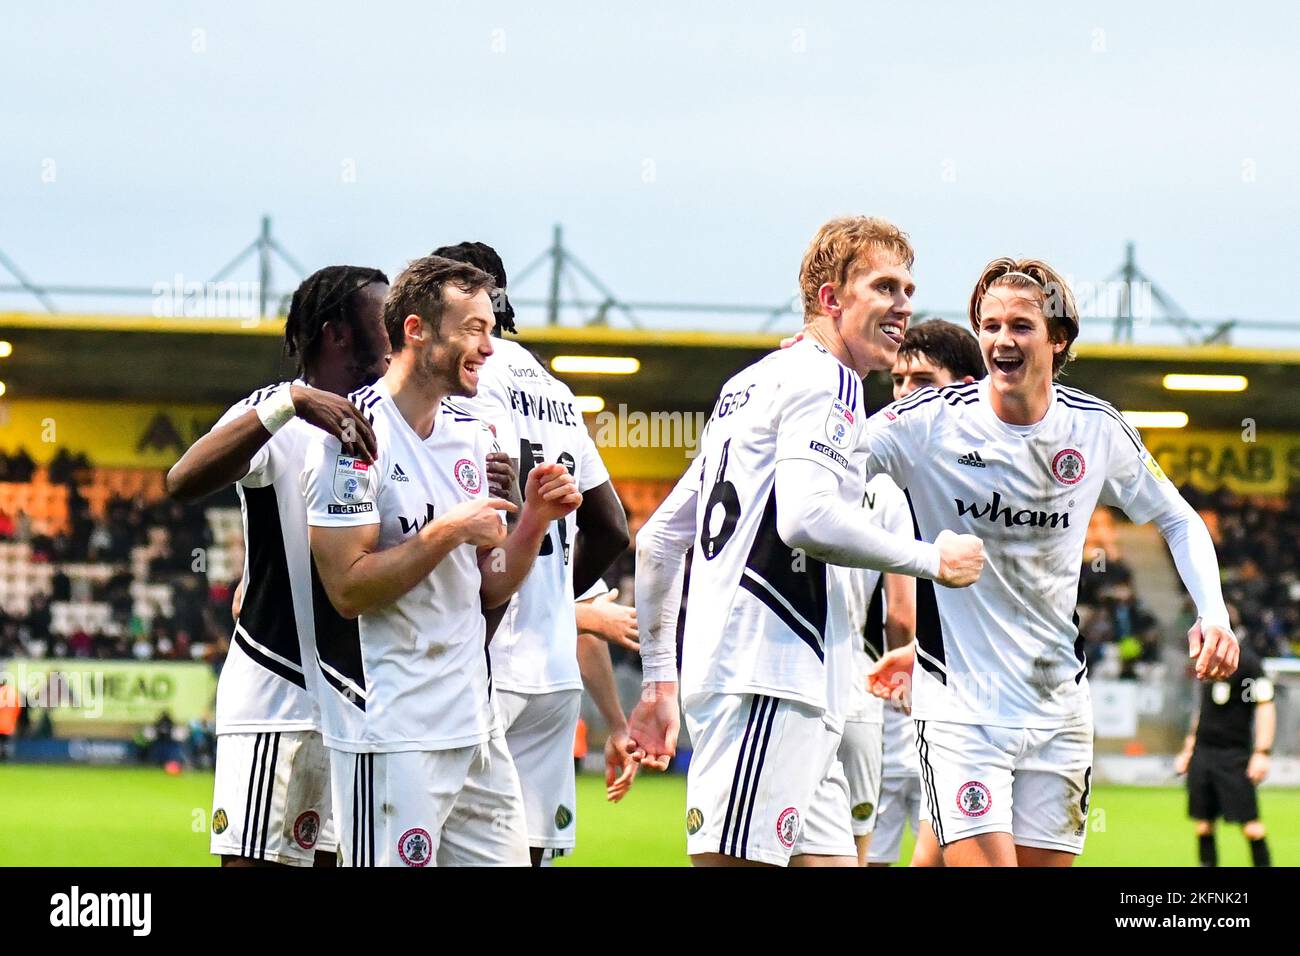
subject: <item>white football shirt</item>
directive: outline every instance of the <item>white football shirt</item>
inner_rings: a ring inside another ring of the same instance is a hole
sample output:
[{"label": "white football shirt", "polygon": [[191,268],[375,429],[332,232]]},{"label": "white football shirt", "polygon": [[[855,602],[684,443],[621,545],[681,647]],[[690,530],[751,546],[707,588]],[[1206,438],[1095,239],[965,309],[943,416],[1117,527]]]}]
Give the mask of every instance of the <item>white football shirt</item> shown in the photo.
[{"label": "white football shirt", "polygon": [[863,423],[860,378],[815,342],[805,339],[788,349],[772,353],[733,376],[724,386],[702,437],[700,454],[684,481],[698,481],[695,536],[682,633],[682,700],[706,693],[758,694],[787,698],[824,710],[831,723],[838,726],[848,711],[853,662],[846,602],[833,586],[834,578],[827,564],[789,547],[777,533],[775,480],[779,460],[809,459],[831,470],[840,481],[840,499],[851,508],[859,508],[865,482],[861,456],[850,459]]},{"label": "white football shirt", "polygon": [[[848,604],[855,672],[850,698],[851,702],[847,719],[872,723],[882,723],[885,703],[866,689],[866,674],[884,651],[884,625],[887,608],[883,592],[882,573],[874,569],[838,567],[832,568]],[[906,537],[912,536],[911,516],[904,495],[888,475],[877,474],[868,481],[862,497],[862,506],[870,522],[886,532]]]},{"label": "white football shirt", "polygon": [[[298,485],[308,446],[320,432],[302,419],[293,418],[274,434],[251,459],[248,473],[235,484],[241,508],[245,556],[242,578],[242,603],[218,685],[216,709],[217,734],[314,730],[321,729],[316,699],[314,620],[305,509]],[[225,412],[213,428],[221,427],[246,414],[279,387],[272,385],[257,390]]]},{"label": "white football shirt", "polygon": [[[529,471],[537,464],[563,463],[583,493],[611,479],[588,432],[571,389],[549,374],[527,349],[515,341],[493,339],[493,353],[480,369],[478,394],[473,399],[457,398],[456,403],[492,426],[504,451],[518,459],[521,488],[526,486]],[[571,554],[578,527],[575,511],[550,526],[532,570],[514,596],[489,647],[495,686],[518,693],[538,694],[583,687],[578,666]]]},{"label": "white football shirt", "polygon": [[1027,728],[1052,728],[1092,720],[1085,661],[1074,615],[1087,524],[1098,503],[1117,506],[1140,525],[1182,502],[1135,432],[1112,406],[1084,392],[1054,384],[1045,418],[1030,427],[1010,426],[996,417],[989,402],[989,382],[984,382],[922,389],[872,415],[862,436],[869,472],[887,472],[906,492],[918,536],[930,541],[944,529],[977,535],[985,542],[986,562],[980,579],[970,588],[948,589],[925,580],[917,580],[917,664],[913,676],[915,718]]},{"label": "white football shirt", "polygon": [[[480,598],[481,578],[475,546],[466,543],[452,550],[421,583],[391,604],[378,607],[331,628],[316,627],[323,733],[327,747],[350,752],[385,752],[450,749],[484,742],[497,731]],[[396,547],[457,504],[488,496],[485,461],[496,445],[488,426],[464,413],[452,400],[442,402],[429,437],[419,437],[394,405],[385,379],[350,396],[372,424],[380,453],[372,465],[342,453],[338,439],[322,432],[309,451],[301,482],[310,527],[348,527],[379,524],[379,550]],[[316,601],[329,603],[317,576]]]}]

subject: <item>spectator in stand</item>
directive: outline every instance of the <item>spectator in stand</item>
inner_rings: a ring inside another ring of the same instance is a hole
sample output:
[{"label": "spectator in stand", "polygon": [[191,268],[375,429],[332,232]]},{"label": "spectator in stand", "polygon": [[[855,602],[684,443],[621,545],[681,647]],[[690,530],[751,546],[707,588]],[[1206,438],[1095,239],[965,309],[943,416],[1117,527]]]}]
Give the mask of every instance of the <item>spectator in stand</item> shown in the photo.
[{"label": "spectator in stand", "polygon": [[76,658],[88,658],[94,656],[94,641],[90,634],[83,628],[77,627],[67,640],[67,651],[69,656]]},{"label": "spectator in stand", "polygon": [[61,447],[54,456],[47,467],[47,477],[51,484],[72,484],[75,468],[75,461],[67,449]]},{"label": "spectator in stand", "polygon": [[31,597],[28,614],[25,621],[33,634],[41,638],[49,637],[52,620],[52,614],[49,606],[50,602],[47,595],[39,593]]},{"label": "spectator in stand", "polygon": [[16,453],[8,459],[8,481],[23,483],[32,482],[37,466],[24,447],[20,447]]}]

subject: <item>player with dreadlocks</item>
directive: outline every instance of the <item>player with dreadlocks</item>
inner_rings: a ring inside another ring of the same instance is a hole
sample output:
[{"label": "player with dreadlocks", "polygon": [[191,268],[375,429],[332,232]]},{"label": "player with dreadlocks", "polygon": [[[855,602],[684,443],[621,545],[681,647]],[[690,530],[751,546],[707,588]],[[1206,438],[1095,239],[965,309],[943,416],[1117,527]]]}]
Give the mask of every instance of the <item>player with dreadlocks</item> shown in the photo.
[{"label": "player with dreadlocks", "polygon": [[170,470],[165,486],[177,500],[192,501],[235,483],[241,505],[245,552],[233,638],[218,686],[216,718],[217,748],[211,851],[227,866],[334,866],[337,845],[330,809],[329,757],[322,740],[315,691],[317,680],[316,635],[336,614],[326,598],[315,599],[303,497],[299,485],[307,446],[318,428],[336,436],[364,468],[378,453],[372,429],[345,396],[379,378],[387,368],[391,348],[380,312],[389,279],[377,269],[332,265],[309,276],[294,293],[285,326],[285,352],[298,361],[295,380],[260,388],[230,408],[208,434],[198,440]]}]

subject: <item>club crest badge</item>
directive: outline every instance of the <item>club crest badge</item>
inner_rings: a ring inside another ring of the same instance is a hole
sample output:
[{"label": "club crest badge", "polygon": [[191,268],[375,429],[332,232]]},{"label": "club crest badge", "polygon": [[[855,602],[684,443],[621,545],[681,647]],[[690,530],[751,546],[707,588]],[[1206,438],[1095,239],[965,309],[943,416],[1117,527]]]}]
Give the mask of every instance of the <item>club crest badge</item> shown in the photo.
[{"label": "club crest badge", "polygon": [[788,849],[792,848],[799,834],[801,820],[798,808],[790,807],[782,811],[778,818],[776,825],[777,836],[782,846]]},{"label": "club crest badge", "polygon": [[1077,484],[1084,476],[1086,469],[1085,461],[1081,452],[1072,448],[1067,448],[1058,452],[1053,458],[1051,468],[1053,475],[1058,482],[1067,485]]},{"label": "club crest badge", "polygon": [[970,817],[977,817],[985,815],[991,806],[991,794],[988,788],[983,783],[976,781],[970,781],[959,787],[957,795],[957,806],[964,815]]},{"label": "club crest badge", "polygon": [[317,812],[313,810],[308,810],[299,815],[295,822],[293,832],[295,840],[301,848],[310,850],[315,847],[320,832],[320,818]]},{"label": "club crest badge", "polygon": [[455,464],[453,473],[457,482],[464,490],[472,495],[477,495],[482,487],[482,476],[477,466],[468,459],[460,459]]},{"label": "club crest badge", "polygon": [[410,867],[425,867],[430,863],[432,855],[432,842],[429,834],[426,830],[419,828],[413,828],[404,832],[399,839],[397,847],[400,859],[406,865]]}]

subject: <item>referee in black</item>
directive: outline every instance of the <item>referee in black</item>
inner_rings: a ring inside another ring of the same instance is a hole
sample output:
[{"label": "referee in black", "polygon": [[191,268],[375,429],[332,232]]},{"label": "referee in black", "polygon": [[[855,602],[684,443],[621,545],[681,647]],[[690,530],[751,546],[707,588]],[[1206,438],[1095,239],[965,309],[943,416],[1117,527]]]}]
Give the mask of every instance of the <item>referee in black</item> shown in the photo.
[{"label": "referee in black", "polygon": [[1268,775],[1276,725],[1273,683],[1266,677],[1258,654],[1243,645],[1238,669],[1229,680],[1204,683],[1200,690],[1199,706],[1183,748],[1174,761],[1177,773],[1187,775],[1190,817],[1194,820],[1201,866],[1218,866],[1214,822],[1219,818],[1242,825],[1255,867],[1271,865],[1264,824],[1260,821],[1256,788]]}]

